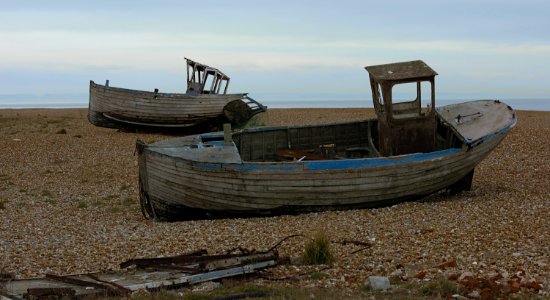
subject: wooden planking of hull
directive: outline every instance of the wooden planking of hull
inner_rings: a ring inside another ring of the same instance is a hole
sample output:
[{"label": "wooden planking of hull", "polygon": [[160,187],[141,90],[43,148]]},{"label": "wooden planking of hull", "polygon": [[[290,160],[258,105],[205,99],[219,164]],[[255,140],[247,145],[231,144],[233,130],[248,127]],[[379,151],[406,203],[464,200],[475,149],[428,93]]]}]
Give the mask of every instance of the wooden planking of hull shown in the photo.
[{"label": "wooden planking of hull", "polygon": [[224,112],[228,107],[238,109],[238,118],[227,120],[234,123],[245,121],[255,114],[264,111],[266,107],[256,102],[249,106],[250,100],[245,93],[237,94],[198,94],[200,95],[151,92],[126,89],[100,85],[90,81],[88,119],[93,125],[111,128],[150,129],[173,128],[187,128],[201,124],[216,123],[211,125],[220,125],[224,119]]},{"label": "wooden planking of hull", "polygon": [[[422,197],[441,190],[456,192],[470,188],[474,169],[503,139],[507,133],[516,123],[516,116],[512,109],[500,101],[482,100],[438,108],[438,143],[436,151],[425,153],[414,153],[396,156],[382,157],[375,154],[377,120],[310,126],[247,129],[233,133],[232,141],[225,143],[223,133],[212,133],[167,140],[148,145],[138,142],[140,187],[143,212],[146,217],[160,219],[189,219],[221,215],[244,214],[249,215],[286,213],[372,206]],[[289,161],[277,155],[281,149],[304,150],[308,153],[319,152],[319,145],[330,145],[333,155],[322,160],[308,160],[307,155]],[[483,111],[480,116],[456,122],[456,115],[474,110]],[[478,127],[475,139],[464,128],[470,128],[477,123],[484,127]],[[363,157],[355,158],[357,149],[362,150]],[[491,120],[498,120],[498,126]]]}]

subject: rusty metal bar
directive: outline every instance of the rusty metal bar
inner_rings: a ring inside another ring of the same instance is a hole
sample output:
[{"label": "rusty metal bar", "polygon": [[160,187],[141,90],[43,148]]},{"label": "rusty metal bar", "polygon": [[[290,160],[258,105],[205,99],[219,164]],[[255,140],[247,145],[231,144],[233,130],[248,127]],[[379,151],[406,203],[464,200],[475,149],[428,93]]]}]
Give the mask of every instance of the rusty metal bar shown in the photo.
[{"label": "rusty metal bar", "polygon": [[66,298],[71,299],[75,298],[76,293],[74,289],[70,288],[29,288],[24,298],[31,299],[64,299]]},{"label": "rusty metal bar", "polygon": [[293,234],[295,235],[290,235],[282,239],[268,250],[267,252],[269,252],[273,251],[281,244],[288,239],[295,237],[302,237],[305,235],[301,234]]},{"label": "rusty metal bar", "polygon": [[203,255],[207,254],[207,251],[203,249],[181,255],[169,257],[159,258],[148,258],[132,259],[124,262],[120,264],[120,268],[126,268],[130,266],[135,265],[138,267],[148,267],[156,265],[161,265],[180,264],[184,262],[192,262],[193,260],[203,256]]},{"label": "rusty metal bar", "polygon": [[114,282],[110,282],[102,280],[93,274],[86,274],[87,276],[96,281],[106,285],[111,286],[115,289],[117,289],[121,294],[125,295],[129,295],[131,292],[131,291],[125,288],[125,287]]},{"label": "rusty metal bar", "polygon": [[238,265],[244,265],[249,264],[254,262],[270,260],[276,260],[277,256],[276,252],[269,252],[267,253],[260,253],[252,255],[240,256],[229,258],[216,260],[205,264],[204,269],[210,271],[224,269],[232,267]]},{"label": "rusty metal bar", "polygon": [[185,284],[192,284],[238,275],[248,274],[256,271],[256,270],[276,265],[277,261],[271,260],[270,261],[258,262],[258,263],[235,267],[228,269],[193,275],[186,275],[174,279],[154,281],[125,286],[132,291],[146,288],[147,289],[152,289],[162,287],[175,286]]},{"label": "rusty metal bar", "polygon": [[103,284],[101,283],[88,281],[70,277],[66,276],[62,276],[51,274],[46,274],[46,278],[75,285],[87,287],[91,287],[98,288],[106,292],[111,295],[124,296],[124,294],[118,289],[110,285]]},{"label": "rusty metal bar", "polygon": [[212,255],[204,256],[188,255],[160,258],[133,259],[119,265],[122,269],[135,264],[138,268],[152,268],[178,270],[191,273],[199,273],[201,272],[227,268],[233,266],[246,264],[250,262],[271,259],[277,259],[278,255],[275,251],[273,251],[251,254],[232,254]]}]

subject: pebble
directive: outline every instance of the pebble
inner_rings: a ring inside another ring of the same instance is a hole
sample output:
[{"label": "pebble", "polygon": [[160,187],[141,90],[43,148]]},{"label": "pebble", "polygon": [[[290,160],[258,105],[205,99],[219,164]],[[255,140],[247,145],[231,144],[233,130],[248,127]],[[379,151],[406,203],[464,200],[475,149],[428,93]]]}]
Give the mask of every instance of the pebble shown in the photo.
[{"label": "pebble", "polygon": [[[301,279],[292,285],[313,285],[319,287],[360,287],[372,276],[389,276],[401,268],[410,282],[421,282],[415,276],[421,273],[426,280],[453,274],[475,277],[498,273],[512,278],[518,273],[526,280],[541,280],[543,288],[538,294],[550,296],[550,221],[549,189],[550,183],[550,112],[518,111],[519,123],[499,146],[476,168],[472,190],[454,196],[433,195],[419,201],[372,209],[336,211],[260,218],[205,220],[169,223],[147,221],[141,215],[138,198],[137,158],[134,154],[136,138],[149,142],[170,137],[156,134],[127,132],[95,127],[87,122],[85,109],[32,110],[1,110],[0,136],[5,137],[0,145],[0,273],[13,273],[19,278],[37,277],[46,270],[54,274],[82,273],[104,270],[117,270],[120,263],[131,258],[172,256],[204,248],[213,255],[239,246],[247,249],[266,250],[288,235],[299,234],[306,236],[288,239],[278,248],[279,254],[296,258],[302,255],[306,241],[320,231],[324,231],[332,241],[355,240],[372,244],[366,249],[360,245],[336,243],[331,244],[335,262],[322,272],[328,276],[317,281],[305,280],[300,274],[308,271],[306,266],[295,275]],[[260,116],[259,124],[274,125],[329,123],[346,120],[357,120],[373,115],[370,109],[272,109]],[[272,269],[284,277],[286,272],[296,272],[285,265]],[[439,263],[455,259],[457,265],[444,268],[435,268]],[[54,134],[64,128],[68,134]]]},{"label": "pebble", "polygon": [[371,290],[378,291],[380,290],[385,291],[389,289],[391,287],[389,279],[387,277],[377,276],[369,276],[368,279],[368,284]]}]

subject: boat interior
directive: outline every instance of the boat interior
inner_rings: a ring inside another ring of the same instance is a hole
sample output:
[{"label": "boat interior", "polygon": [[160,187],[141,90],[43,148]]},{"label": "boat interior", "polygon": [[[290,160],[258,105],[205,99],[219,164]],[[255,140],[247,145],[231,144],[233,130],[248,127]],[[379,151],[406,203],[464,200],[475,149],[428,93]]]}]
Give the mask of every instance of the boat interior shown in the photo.
[{"label": "boat interior", "polygon": [[252,129],[233,134],[233,139],[238,149],[242,161],[293,161],[387,157],[415,153],[426,153],[462,146],[462,141],[458,136],[442,119],[435,110],[435,77],[437,73],[421,60],[366,67],[369,75],[376,118],[363,121],[335,124],[284,128]]},{"label": "boat interior", "polygon": [[[323,125],[292,127],[287,127],[263,129],[262,128],[248,129],[233,133],[233,140],[243,161],[257,162],[280,161],[325,160],[381,157],[378,146],[378,120],[371,119],[363,121]],[[435,135],[435,151],[462,147],[463,142],[447,124],[438,120]],[[418,141],[427,143],[430,141]]]}]

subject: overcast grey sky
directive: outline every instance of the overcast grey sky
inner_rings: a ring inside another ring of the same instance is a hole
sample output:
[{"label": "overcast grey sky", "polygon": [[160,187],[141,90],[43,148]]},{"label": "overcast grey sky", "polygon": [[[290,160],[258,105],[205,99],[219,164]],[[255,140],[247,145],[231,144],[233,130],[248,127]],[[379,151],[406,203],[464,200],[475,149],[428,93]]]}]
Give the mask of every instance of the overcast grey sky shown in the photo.
[{"label": "overcast grey sky", "polygon": [[14,94],[24,94],[39,98],[47,94],[57,97],[79,97],[87,101],[88,80],[100,82],[110,79],[113,86],[147,90],[158,88],[166,92],[184,92],[185,57],[217,67],[232,77],[230,92],[248,92],[252,95],[274,93],[363,94],[370,99],[366,65],[422,59],[440,74],[435,80],[437,92],[444,97],[485,98],[550,98],[550,1],[329,1],[164,1],[0,1],[0,104]]}]

